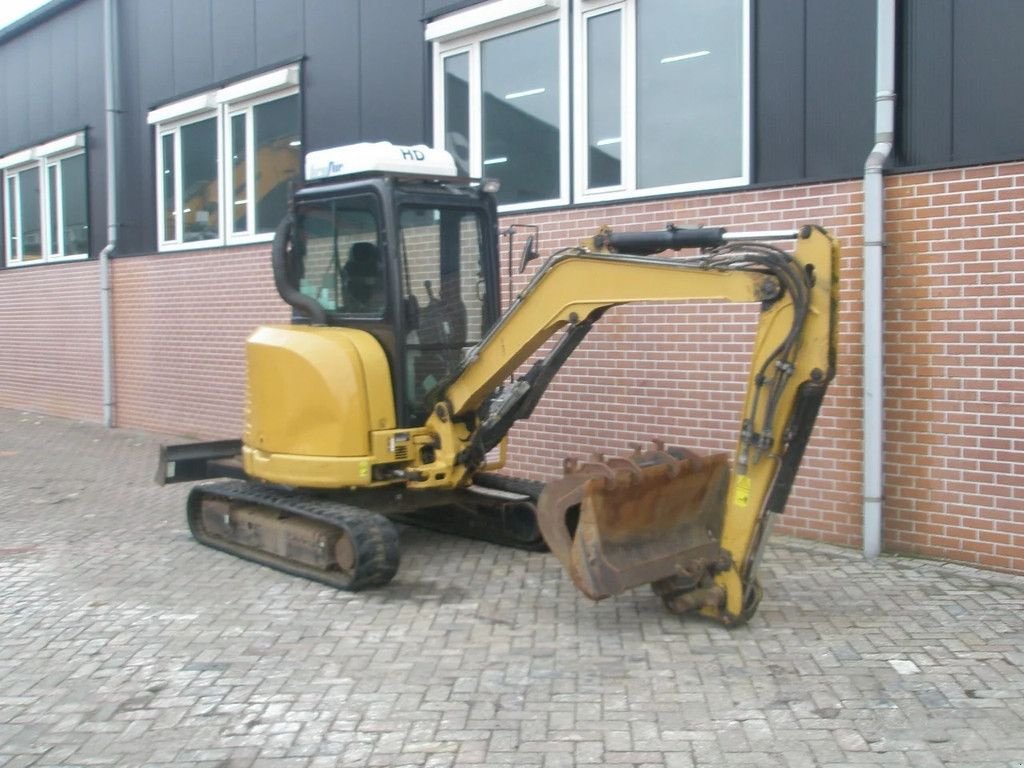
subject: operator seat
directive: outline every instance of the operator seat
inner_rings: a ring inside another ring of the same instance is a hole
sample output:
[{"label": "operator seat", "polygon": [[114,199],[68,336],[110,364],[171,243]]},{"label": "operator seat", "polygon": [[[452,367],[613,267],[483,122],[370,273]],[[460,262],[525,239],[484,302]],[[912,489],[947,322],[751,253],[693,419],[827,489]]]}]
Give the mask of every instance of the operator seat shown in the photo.
[{"label": "operator seat", "polygon": [[367,241],[358,241],[351,246],[348,259],[342,270],[343,298],[343,311],[347,312],[380,314],[384,308],[386,292],[381,260],[379,250],[375,244]]}]

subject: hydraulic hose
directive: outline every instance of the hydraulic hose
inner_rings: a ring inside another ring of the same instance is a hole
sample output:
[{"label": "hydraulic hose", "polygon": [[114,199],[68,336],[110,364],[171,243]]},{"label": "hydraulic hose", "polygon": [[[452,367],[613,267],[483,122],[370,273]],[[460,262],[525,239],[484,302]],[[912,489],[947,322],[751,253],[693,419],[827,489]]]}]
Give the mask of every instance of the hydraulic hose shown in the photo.
[{"label": "hydraulic hose", "polygon": [[283,218],[276,231],[272,246],[272,265],[275,285],[283,300],[306,316],[311,324],[318,325],[327,325],[326,311],[315,299],[304,294],[296,288],[298,280],[289,270],[288,251],[288,243],[292,239],[294,228],[294,217],[290,214]]}]

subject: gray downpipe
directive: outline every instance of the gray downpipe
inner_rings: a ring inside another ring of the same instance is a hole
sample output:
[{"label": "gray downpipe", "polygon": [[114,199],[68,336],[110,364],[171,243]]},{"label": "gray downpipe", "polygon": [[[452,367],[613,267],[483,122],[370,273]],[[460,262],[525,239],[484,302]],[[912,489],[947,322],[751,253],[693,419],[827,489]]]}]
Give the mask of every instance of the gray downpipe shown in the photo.
[{"label": "gray downpipe", "polygon": [[864,175],[863,284],[863,401],[863,555],[869,559],[880,555],[882,545],[882,512],[884,493],[884,374],[883,305],[884,187],[883,168],[892,150],[894,141],[896,0],[877,0],[877,11],[875,144],[865,163]]},{"label": "gray downpipe", "polygon": [[112,326],[112,301],[110,279],[110,256],[116,251],[118,236],[117,181],[117,118],[120,112],[118,72],[116,0],[104,0],[104,52],[106,119],[105,123],[106,143],[107,237],[107,243],[100,253],[101,350],[102,368],[103,425],[108,428],[115,427],[114,372]]}]

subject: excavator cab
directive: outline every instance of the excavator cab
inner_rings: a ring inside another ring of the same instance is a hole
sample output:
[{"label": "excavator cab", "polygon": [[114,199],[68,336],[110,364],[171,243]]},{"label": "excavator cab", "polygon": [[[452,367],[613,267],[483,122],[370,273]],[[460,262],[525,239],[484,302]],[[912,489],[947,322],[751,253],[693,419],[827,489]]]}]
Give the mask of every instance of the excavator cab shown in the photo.
[{"label": "excavator cab", "polygon": [[[398,427],[422,426],[466,352],[480,342],[500,314],[494,197],[477,183],[445,177],[443,183],[428,173],[417,174],[406,156],[398,172],[348,173],[342,183],[304,187],[293,195],[289,240],[278,268],[279,290],[296,307],[294,321],[365,330],[382,346],[389,361]],[[414,151],[424,156],[429,150],[418,148]]]}]

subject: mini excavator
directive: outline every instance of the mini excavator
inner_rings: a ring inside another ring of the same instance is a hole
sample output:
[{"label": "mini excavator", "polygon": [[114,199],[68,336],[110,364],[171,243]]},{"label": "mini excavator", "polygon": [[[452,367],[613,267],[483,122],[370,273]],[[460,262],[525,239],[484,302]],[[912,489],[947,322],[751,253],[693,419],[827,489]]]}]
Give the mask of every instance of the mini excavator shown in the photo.
[{"label": "mini excavator", "polygon": [[[246,423],[243,439],[162,447],[158,482],[213,481],[193,485],[187,503],[187,523],[200,543],[350,592],[386,585],[400,564],[396,520],[528,549],[551,549],[583,594],[598,600],[648,583],[672,613],[698,613],[734,627],[752,617],[762,596],[756,573],[773,516],[783,511],[836,362],[839,244],[820,227],[809,225],[790,233],[733,234],[719,228],[669,228],[651,232],[598,231],[589,241],[549,256],[503,314],[499,305],[499,233],[494,181],[459,177],[452,156],[442,150],[377,143],[335,148],[307,154],[304,182],[294,191],[271,248],[276,289],[292,309],[292,324],[260,326],[247,341]],[[754,303],[760,315],[734,451],[708,455],[659,443],[626,456],[566,462],[564,476],[544,484],[503,474],[509,428],[530,415],[557,372],[608,309],[633,302],[690,300]],[[791,254],[771,243],[785,238],[795,243]],[[528,239],[522,266],[537,255]]]}]

